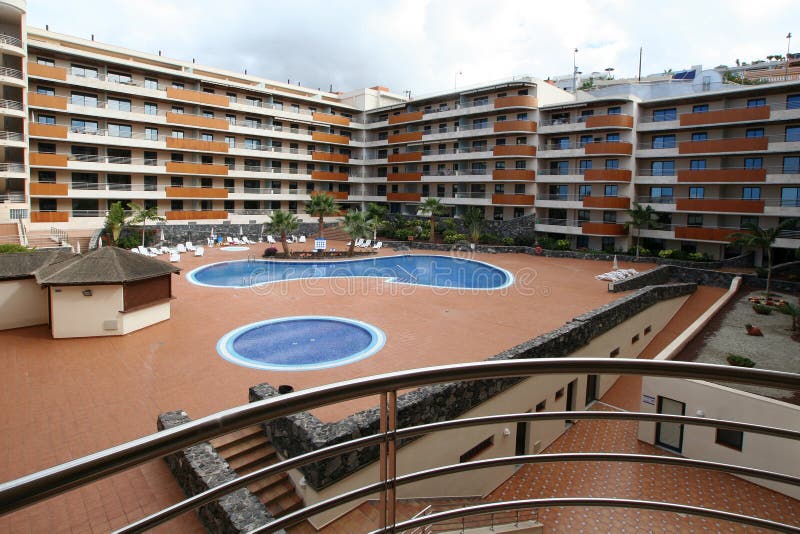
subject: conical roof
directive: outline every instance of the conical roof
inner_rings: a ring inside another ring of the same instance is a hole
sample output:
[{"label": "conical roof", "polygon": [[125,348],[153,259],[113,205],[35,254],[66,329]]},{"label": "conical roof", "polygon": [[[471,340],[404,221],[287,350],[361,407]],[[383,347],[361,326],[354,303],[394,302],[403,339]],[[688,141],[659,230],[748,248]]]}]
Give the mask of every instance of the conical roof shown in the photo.
[{"label": "conical roof", "polygon": [[153,278],[179,272],[179,268],[161,260],[141,255],[116,247],[109,246],[97,249],[88,253],[74,256],[58,263],[52,263],[41,268],[35,273],[37,281],[41,285],[73,285],[116,284]]}]

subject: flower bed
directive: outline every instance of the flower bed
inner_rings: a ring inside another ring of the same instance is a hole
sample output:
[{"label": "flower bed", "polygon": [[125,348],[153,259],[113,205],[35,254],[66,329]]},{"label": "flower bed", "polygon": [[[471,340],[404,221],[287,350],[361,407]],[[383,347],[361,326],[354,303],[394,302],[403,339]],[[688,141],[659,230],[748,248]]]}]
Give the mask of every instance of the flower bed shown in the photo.
[{"label": "flower bed", "polygon": [[755,296],[748,299],[752,304],[758,304],[771,307],[778,308],[783,306],[786,302],[784,300],[772,297]]}]

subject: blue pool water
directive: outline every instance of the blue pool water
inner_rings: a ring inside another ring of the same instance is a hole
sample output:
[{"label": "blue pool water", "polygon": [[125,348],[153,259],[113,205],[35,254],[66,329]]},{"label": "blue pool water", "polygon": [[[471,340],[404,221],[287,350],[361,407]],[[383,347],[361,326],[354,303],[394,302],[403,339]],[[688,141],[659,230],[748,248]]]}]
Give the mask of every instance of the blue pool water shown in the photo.
[{"label": "blue pool water", "polygon": [[195,284],[214,287],[230,287],[241,288],[288,280],[312,278],[359,277],[376,277],[388,279],[393,282],[440,287],[468,289],[500,289],[513,283],[513,275],[505,270],[483,262],[446,256],[424,255],[399,255],[356,260],[321,262],[302,261],[292,262],[259,260],[222,262],[201,267],[188,273],[189,280]]},{"label": "blue pool water", "polygon": [[369,324],[345,318],[333,317],[302,316],[281,318],[246,325],[230,332],[218,340],[217,351],[222,357],[237,364],[258,369],[292,371],[321,369],[351,363],[372,355],[382,348],[386,338],[382,331]]}]

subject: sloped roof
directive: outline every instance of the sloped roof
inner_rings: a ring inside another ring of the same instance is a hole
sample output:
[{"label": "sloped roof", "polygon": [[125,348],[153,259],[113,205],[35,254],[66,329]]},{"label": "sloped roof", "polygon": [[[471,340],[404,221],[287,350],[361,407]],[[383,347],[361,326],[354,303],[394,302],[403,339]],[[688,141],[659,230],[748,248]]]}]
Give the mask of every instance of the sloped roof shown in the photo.
[{"label": "sloped roof", "polygon": [[85,254],[74,256],[65,261],[50,264],[35,272],[37,281],[40,285],[73,285],[116,284],[153,278],[179,272],[180,268],[166,262],[153,258],[136,254],[120,248],[110,246],[101,248]]},{"label": "sloped roof", "polygon": [[67,249],[50,249],[48,250],[35,251],[27,253],[16,253],[0,254],[0,280],[11,280],[29,278],[34,276],[36,271],[51,264],[63,262],[73,257],[74,253]]}]

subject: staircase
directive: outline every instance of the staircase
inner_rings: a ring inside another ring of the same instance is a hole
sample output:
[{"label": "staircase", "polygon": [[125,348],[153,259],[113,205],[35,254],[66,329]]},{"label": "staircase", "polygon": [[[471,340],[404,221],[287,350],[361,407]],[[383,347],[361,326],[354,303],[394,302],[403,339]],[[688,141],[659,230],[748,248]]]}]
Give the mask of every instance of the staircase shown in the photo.
[{"label": "staircase", "polygon": [[[336,241],[342,241],[349,242],[351,239],[349,235],[344,230],[342,226],[335,226],[333,227],[325,227],[323,234],[325,239]],[[308,237],[308,239],[312,240],[319,237],[319,233],[317,232]]]},{"label": "staircase", "polygon": [[[27,235],[28,239],[28,243],[30,247],[39,249],[44,248],[50,248],[59,247],[60,243],[51,237],[51,231],[29,231]],[[93,230],[70,230],[67,235],[67,241],[77,253],[79,245],[82,253],[89,252],[89,243]]]},{"label": "staircase", "polygon": [[[274,464],[279,461],[276,452],[260,426],[252,426],[213,440],[210,442],[239,476],[247,474],[261,468]],[[281,473],[260,480],[246,487],[262,502],[273,517],[277,518],[303,507],[303,501],[297,494],[293,483],[286,473]]]},{"label": "staircase", "polygon": [[14,244],[19,245],[20,243],[19,229],[17,223],[0,223],[0,244]]}]

